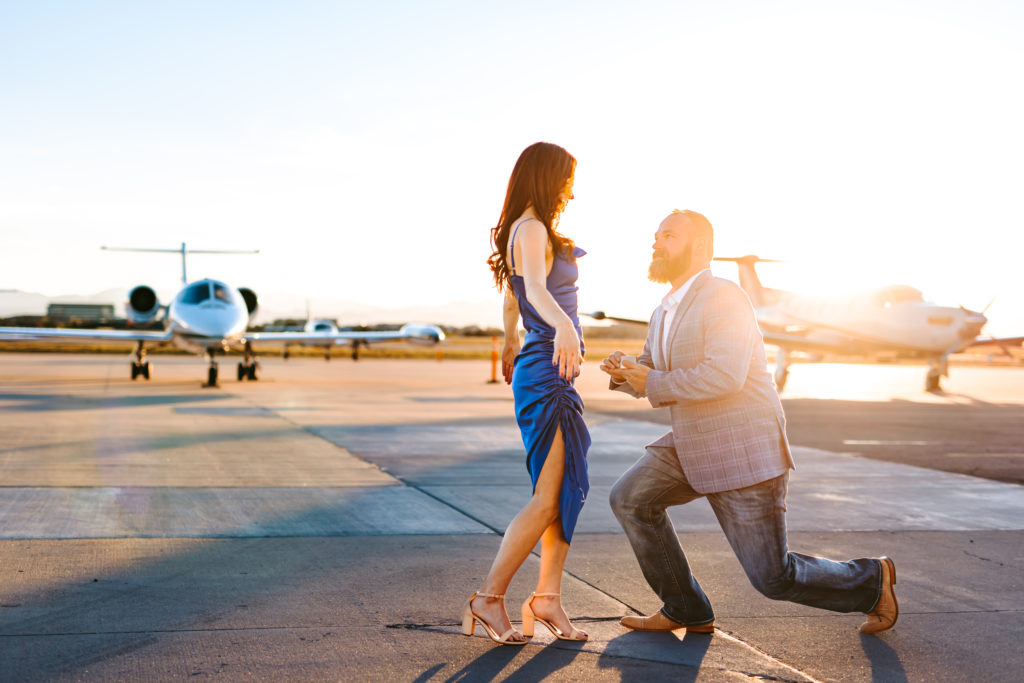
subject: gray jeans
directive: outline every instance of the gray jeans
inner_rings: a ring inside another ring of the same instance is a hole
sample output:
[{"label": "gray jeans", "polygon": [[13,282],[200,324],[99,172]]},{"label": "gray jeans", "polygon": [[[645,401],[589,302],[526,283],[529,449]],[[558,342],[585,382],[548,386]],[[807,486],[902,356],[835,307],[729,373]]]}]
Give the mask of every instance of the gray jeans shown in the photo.
[{"label": "gray jeans", "polygon": [[[789,472],[778,477],[746,488],[707,494],[707,498],[732,548],[753,586],[767,597],[840,612],[869,612],[875,607],[881,594],[881,568],[879,560],[868,558],[839,562],[787,551],[785,503]],[[626,533],[645,577],[664,604],[661,611],[674,622],[689,625],[705,624],[715,619],[711,605],[691,571],[666,508],[687,503],[704,495],[695,491],[687,481],[673,447],[649,446],[645,455],[626,472],[613,487],[610,498],[613,511]]]}]

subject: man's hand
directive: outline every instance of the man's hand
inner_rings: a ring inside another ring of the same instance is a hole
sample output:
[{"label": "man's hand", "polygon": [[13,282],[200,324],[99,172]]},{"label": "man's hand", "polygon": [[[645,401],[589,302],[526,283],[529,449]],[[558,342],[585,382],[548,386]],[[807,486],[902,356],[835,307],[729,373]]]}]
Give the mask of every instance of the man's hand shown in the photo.
[{"label": "man's hand", "polygon": [[620,358],[621,368],[619,372],[622,377],[638,395],[646,395],[646,388],[647,376],[651,372],[651,368],[647,366],[639,364],[628,358]]},{"label": "man's hand", "polygon": [[625,381],[621,373],[621,360],[624,356],[623,352],[617,350],[604,360],[599,367],[603,371],[608,374],[613,378],[619,381]]}]

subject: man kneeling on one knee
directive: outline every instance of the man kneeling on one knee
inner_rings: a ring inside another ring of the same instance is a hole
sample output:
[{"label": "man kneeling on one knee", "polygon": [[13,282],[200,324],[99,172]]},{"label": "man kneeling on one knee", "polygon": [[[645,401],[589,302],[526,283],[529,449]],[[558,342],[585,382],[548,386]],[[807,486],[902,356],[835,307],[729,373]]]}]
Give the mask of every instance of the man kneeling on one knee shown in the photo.
[{"label": "man kneeling on one knee", "polygon": [[611,376],[610,388],[649,400],[653,408],[670,407],[672,431],[646,447],[646,453],[614,484],[610,505],[628,537],[646,580],[664,604],[660,611],[648,616],[625,616],[620,623],[633,630],[713,632],[715,615],[710,603],[692,572],[665,508],[706,497],[752,585],[767,597],[840,612],[865,612],[868,617],[859,631],[872,634],[892,628],[898,618],[894,564],[888,557],[864,558],[843,562],[788,551],[786,533],[785,501],[792,460],[781,402],[767,368],[763,342],[752,307],[744,291],[730,281],[713,276],[708,268],[713,255],[713,229],[704,215],[690,211],[673,211],[656,229],[649,279],[672,286],[653,314],[643,352],[634,361],[617,351],[602,362],[601,369]]}]

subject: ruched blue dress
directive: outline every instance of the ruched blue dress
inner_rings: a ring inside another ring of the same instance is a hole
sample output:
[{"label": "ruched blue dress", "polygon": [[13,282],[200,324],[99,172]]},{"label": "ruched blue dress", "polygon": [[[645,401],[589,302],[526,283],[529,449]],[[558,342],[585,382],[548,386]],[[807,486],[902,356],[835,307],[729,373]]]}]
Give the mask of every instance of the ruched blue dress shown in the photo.
[{"label": "ruched blue dress", "polygon": [[[514,361],[512,384],[516,414],[527,456],[526,463],[534,489],[558,428],[561,427],[565,448],[565,465],[559,504],[564,539],[569,543],[589,488],[586,455],[592,440],[582,417],[583,403],[572,382],[560,377],[557,365],[552,364],[555,331],[537,312],[527,299],[524,280],[516,271],[514,256],[514,241],[519,228],[527,219],[516,225],[510,242],[511,268],[510,282],[526,332],[525,343]],[[546,282],[547,289],[561,308],[572,321],[579,335],[583,352],[582,334],[578,317],[576,281],[578,277],[576,259],[586,253],[577,246],[570,255],[556,255]]]}]

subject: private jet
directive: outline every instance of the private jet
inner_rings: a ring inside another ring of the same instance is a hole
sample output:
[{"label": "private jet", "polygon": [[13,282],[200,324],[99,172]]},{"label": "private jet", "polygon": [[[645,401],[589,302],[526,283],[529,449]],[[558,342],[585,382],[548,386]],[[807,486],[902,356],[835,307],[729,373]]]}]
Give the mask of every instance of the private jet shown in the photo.
[{"label": "private jet", "polygon": [[[1024,338],[984,339],[978,337],[987,321],[984,312],[926,302],[920,291],[903,284],[841,297],[812,296],[762,286],[754,264],[773,261],[752,255],[740,257],[715,257],[716,261],[734,262],[738,265],[740,285],[751,299],[765,344],[777,347],[774,379],[779,391],[784,390],[791,363],[790,353],[804,353],[816,358],[835,356],[879,362],[907,359],[924,359],[929,364],[924,385],[927,392],[941,391],[941,377],[948,377],[948,357],[976,345],[1020,345]],[[597,312],[592,317],[647,325],[646,321],[617,318]]]},{"label": "private jet", "polygon": [[258,379],[258,365],[254,346],[262,343],[287,345],[314,342],[318,345],[348,344],[356,354],[359,347],[375,342],[400,340],[429,345],[440,343],[446,337],[438,326],[408,323],[395,331],[339,331],[336,326],[284,332],[250,332],[246,330],[259,307],[255,291],[245,287],[235,288],[219,280],[205,279],[187,282],[186,254],[257,253],[253,252],[192,250],[183,243],[179,249],[127,249],[102,247],[107,250],[180,254],[182,261],[182,287],[167,306],[160,303],[154,288],[140,284],[129,291],[125,307],[128,323],[137,325],[163,320],[164,330],[104,330],[10,327],[0,327],[0,341],[85,341],[97,343],[135,343],[131,368],[131,379],[150,379],[150,364],[146,357],[146,348],[171,345],[202,355],[209,362],[206,387],[216,387],[218,380],[217,356],[233,349],[243,351],[243,359],[237,366],[238,381]]}]

